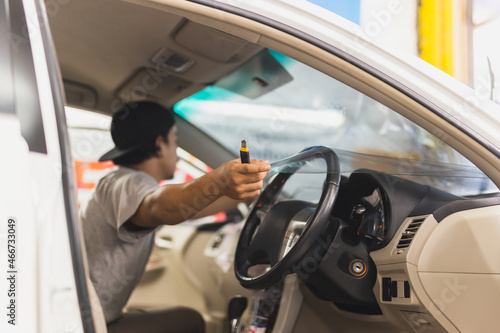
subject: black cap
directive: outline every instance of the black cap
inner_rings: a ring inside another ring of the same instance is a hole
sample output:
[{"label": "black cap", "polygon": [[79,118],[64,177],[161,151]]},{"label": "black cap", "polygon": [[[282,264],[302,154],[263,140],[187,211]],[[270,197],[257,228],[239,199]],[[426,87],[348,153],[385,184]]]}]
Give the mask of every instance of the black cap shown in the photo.
[{"label": "black cap", "polygon": [[140,148],[145,144],[155,139],[160,135],[164,135],[168,133],[171,128],[175,123],[172,111],[154,102],[146,101],[141,101],[127,104],[121,108],[113,115],[110,129],[115,148],[114,148],[100,157],[99,161],[103,161],[112,160],[132,152]]}]

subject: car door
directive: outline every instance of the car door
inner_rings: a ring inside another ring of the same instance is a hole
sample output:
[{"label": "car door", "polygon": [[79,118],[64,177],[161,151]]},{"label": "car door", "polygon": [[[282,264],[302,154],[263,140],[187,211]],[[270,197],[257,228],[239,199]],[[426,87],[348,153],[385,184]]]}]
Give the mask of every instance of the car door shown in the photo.
[{"label": "car door", "polygon": [[70,155],[59,72],[51,39],[45,7],[42,1],[17,1],[1,0],[0,5],[0,70],[2,81],[0,104],[0,152],[2,159],[0,166],[0,220],[1,276],[0,281],[2,312],[0,332],[50,332],[54,331],[95,332],[93,316],[90,307],[79,229],[76,216],[76,205],[73,167]]},{"label": "car door", "polygon": [[[135,3],[139,5],[131,15],[139,16],[138,12],[144,7],[157,8],[159,12],[176,13],[195,23],[203,23],[202,27],[221,30],[232,37],[237,37],[247,42],[252,42],[298,60],[358,90],[417,124],[461,153],[488,175],[496,184],[500,184],[500,142],[498,138],[498,107],[479,100],[469,89],[420,62],[400,59],[394,54],[372,44],[366,36],[334,15],[324,15],[304,1],[209,1],[205,0],[171,1],[130,0],[126,4]],[[404,315],[413,316],[425,311],[436,317],[435,325],[427,326],[426,322],[417,317],[416,322],[424,326],[418,330],[453,328],[444,315],[439,315],[437,307],[429,310],[430,303],[421,303],[418,297],[407,300],[386,301],[380,298],[384,288],[378,283],[373,291],[384,308],[385,317],[375,317],[364,314],[343,312],[323,303],[313,295],[307,293],[305,302],[297,306],[298,315],[286,313],[281,318],[291,318],[291,326],[297,318],[296,332],[311,331],[316,323],[326,333],[333,327],[339,331],[389,331],[375,324],[386,320],[392,331],[414,330]],[[434,280],[444,273],[452,275],[457,272],[448,266],[445,271],[435,271],[439,261],[418,262],[404,255],[384,256],[378,263],[388,269],[379,269],[378,280],[391,279],[402,287],[407,280],[414,289],[417,284],[414,274],[409,276],[398,266],[401,276],[390,272],[392,265],[420,265],[424,287],[411,291],[411,295],[424,295],[427,289],[434,297],[444,290],[447,300],[453,300],[453,290],[465,295],[471,293],[472,298],[463,299],[449,307],[446,302],[446,316],[465,318],[471,307],[481,303],[480,294],[469,288],[466,294],[458,283],[454,289],[442,289]],[[96,70],[87,64],[86,50],[96,57],[98,48],[63,33],[68,31],[68,26],[60,26],[62,50],[72,49],[74,54],[58,53],[67,60],[65,80],[82,82],[82,88],[107,76],[100,72],[85,83],[83,71]],[[180,144],[205,161],[217,162],[211,149],[206,149],[206,136],[180,136]],[[151,83],[148,71],[140,71],[138,76],[133,75],[109,91],[123,91],[122,97],[134,97],[124,89],[133,90],[137,83]],[[85,10],[89,18],[105,13],[99,1],[96,7],[78,7],[73,1],[75,17]],[[449,235],[447,224],[457,225],[452,216],[445,215],[436,230],[445,230],[444,235]],[[420,230],[408,251],[418,252],[425,241],[417,239],[427,235]],[[495,270],[464,272],[468,274],[487,275],[491,282],[498,278],[495,265]],[[89,24],[80,30],[85,37],[92,36],[91,26],[99,28],[100,24]],[[411,171],[413,166],[406,158],[398,167],[398,171]],[[109,56],[109,63],[119,63],[105,47],[99,62]],[[128,70],[135,71],[138,67],[151,66],[149,57]],[[484,221],[496,222],[497,211],[489,211]],[[148,12],[146,21],[166,22],[170,19],[151,20],[155,12]],[[194,36],[188,24],[185,32],[188,37]],[[110,17],[104,17],[103,25],[110,26]],[[270,129],[280,129],[275,122],[270,122]],[[163,245],[167,247],[170,235],[165,235]],[[432,215],[424,223],[423,229],[432,222]],[[498,295],[498,287],[491,289],[491,295]],[[142,50],[143,43],[129,45]],[[368,141],[365,132],[357,137]],[[156,96],[143,87],[148,97]],[[104,108],[96,106],[96,111],[110,111]],[[372,108],[367,108],[367,115],[373,115]],[[141,30],[141,42],[147,30]],[[158,98],[171,95],[157,93]],[[175,95],[171,101],[178,101],[180,97]],[[466,230],[467,223],[457,229]],[[257,78],[256,84],[266,84]],[[395,243],[402,234],[398,231]],[[205,51],[212,51],[211,43]],[[459,312],[455,308],[464,303]],[[113,15],[118,11],[108,8]],[[159,29],[149,34],[156,36]],[[432,238],[440,239],[438,232]],[[124,76],[129,75],[126,71],[120,71]],[[334,100],[329,106],[337,107]],[[491,315],[488,319],[493,321],[496,317]],[[200,241],[209,242],[204,236]],[[239,142],[235,139],[223,142]],[[106,3],[123,4],[119,1]],[[192,48],[198,45],[187,43]],[[290,288],[293,294],[298,290]],[[488,237],[496,237],[492,232]],[[467,214],[461,211],[454,214]],[[286,320],[278,322],[284,325]]]}]

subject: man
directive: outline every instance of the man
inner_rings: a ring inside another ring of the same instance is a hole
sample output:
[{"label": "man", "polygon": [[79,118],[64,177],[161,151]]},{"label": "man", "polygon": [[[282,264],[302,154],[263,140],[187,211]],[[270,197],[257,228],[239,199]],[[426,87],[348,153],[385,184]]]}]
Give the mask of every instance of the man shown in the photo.
[{"label": "man", "polygon": [[90,276],[100,300],[109,332],[204,332],[204,322],[200,315],[191,309],[179,308],[166,311],[123,314],[122,310],[143,273],[154,242],[154,233],[162,224],[175,225],[193,217],[207,206],[224,197],[241,200],[258,196],[263,185],[263,179],[270,168],[268,161],[252,160],[250,164],[241,164],[238,159],[229,161],[207,174],[188,183],[158,186],[159,181],[173,177],[177,160],[177,131],[171,111],[153,102],[139,102],[124,106],[113,115],[111,126],[111,134],[116,147],[101,157],[100,161],[113,160],[119,167],[101,179],[98,183],[90,199],[80,210],[89,265]]}]

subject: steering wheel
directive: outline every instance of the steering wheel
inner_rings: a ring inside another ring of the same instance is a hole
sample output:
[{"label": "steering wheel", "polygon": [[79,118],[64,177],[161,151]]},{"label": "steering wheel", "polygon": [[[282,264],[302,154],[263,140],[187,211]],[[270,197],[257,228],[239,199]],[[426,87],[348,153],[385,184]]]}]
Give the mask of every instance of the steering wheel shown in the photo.
[{"label": "steering wheel", "polygon": [[[317,268],[322,258],[328,251],[338,225],[329,218],[338,193],[340,181],[340,167],[337,155],[329,147],[315,146],[306,149],[280,162],[284,167],[266,187],[260,195],[250,213],[242,230],[236,248],[234,266],[236,276],[242,286],[248,289],[259,290],[269,288],[291,273],[297,273],[300,278],[305,279]],[[317,205],[305,201],[291,200],[275,203],[276,199],[287,180],[306,163],[316,159],[323,159],[326,163],[326,176],[320,199]],[[294,245],[287,252],[283,250],[287,230],[290,223],[298,220],[306,224],[303,231]],[[263,264],[269,268],[263,274],[256,276],[249,275],[249,270]]]}]

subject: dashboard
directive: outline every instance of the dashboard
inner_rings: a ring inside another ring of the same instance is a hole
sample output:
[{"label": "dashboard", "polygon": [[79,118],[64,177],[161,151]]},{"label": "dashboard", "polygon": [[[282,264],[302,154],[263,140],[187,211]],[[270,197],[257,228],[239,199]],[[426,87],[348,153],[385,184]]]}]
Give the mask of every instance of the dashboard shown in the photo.
[{"label": "dashboard", "polygon": [[440,207],[462,198],[437,189],[388,174],[365,169],[354,171],[349,177],[342,180],[337,200],[331,215],[344,220],[343,237],[344,243],[351,244],[362,242],[368,251],[374,251],[382,248],[389,243],[405,219],[409,217],[431,214]]},{"label": "dashboard", "polygon": [[[293,332],[300,332],[312,325],[325,325],[317,331],[328,331],[332,325],[339,325],[339,331],[373,331],[381,332],[410,330],[410,325],[418,331],[421,324],[438,332],[454,331],[440,321],[436,321],[438,309],[424,305],[429,290],[415,276],[423,242],[432,234],[433,229],[440,228],[439,222],[460,209],[479,208],[498,205],[500,201],[498,197],[462,198],[426,185],[419,184],[406,179],[370,170],[363,169],[341,178],[337,197],[329,215],[329,222],[333,227],[327,238],[328,247],[318,265],[294,272],[269,289],[283,303],[286,299],[294,300],[288,305],[277,305],[276,298],[272,298],[277,312],[272,315],[262,315],[259,305],[268,295],[265,291],[242,289],[233,275],[235,252],[245,221],[231,222],[221,225],[199,228],[198,233],[204,235],[203,261],[208,262],[209,271],[204,273],[200,262],[194,267],[192,277],[203,283],[207,281],[217,281],[212,288],[199,287],[205,292],[222,293],[225,300],[237,294],[247,296],[249,304],[240,322],[240,332],[245,332],[260,325],[284,325],[291,320],[295,324]],[[311,205],[307,205],[305,209],[289,219],[289,227],[283,230],[280,247],[291,251],[301,237],[312,215]],[[187,257],[199,256],[200,251],[192,246],[185,251]],[[430,261],[439,260],[429,247]],[[289,278],[296,282],[287,285]],[[293,197],[280,199],[294,201]]]},{"label": "dashboard", "polygon": [[[401,225],[408,217],[430,214],[439,207],[460,198],[433,188],[390,175],[369,170],[359,170],[341,179],[338,196],[330,215],[330,223],[336,225],[331,235],[329,246],[333,249],[327,251],[318,267],[310,274],[298,274],[310,291],[318,298],[332,302],[342,310],[362,314],[382,314],[373,291],[378,269],[369,254],[383,248],[393,239]],[[235,254],[228,252],[234,250],[242,223],[237,225],[229,224],[221,228],[212,239],[204,254],[214,258],[222,271],[232,274],[230,267]],[[308,213],[298,221],[297,214],[283,236],[283,248],[287,243],[290,248],[296,244],[312,213]],[[295,241],[290,245],[292,237]]]}]

